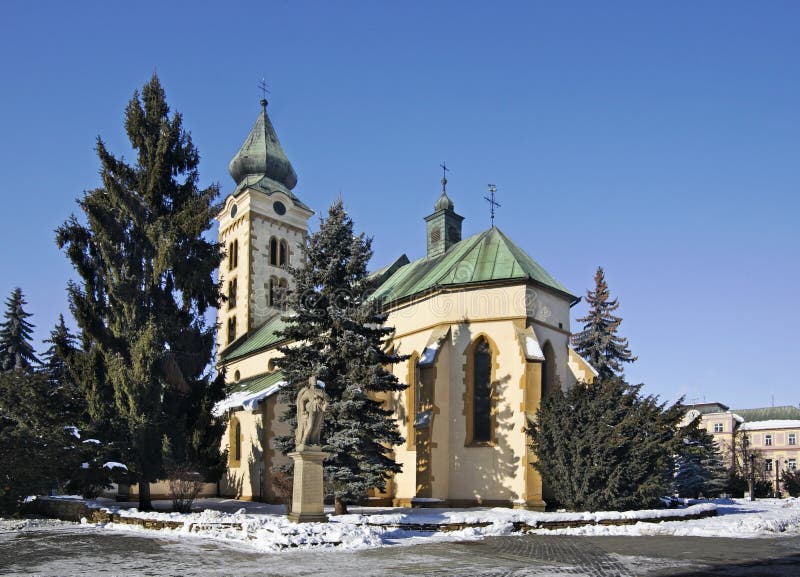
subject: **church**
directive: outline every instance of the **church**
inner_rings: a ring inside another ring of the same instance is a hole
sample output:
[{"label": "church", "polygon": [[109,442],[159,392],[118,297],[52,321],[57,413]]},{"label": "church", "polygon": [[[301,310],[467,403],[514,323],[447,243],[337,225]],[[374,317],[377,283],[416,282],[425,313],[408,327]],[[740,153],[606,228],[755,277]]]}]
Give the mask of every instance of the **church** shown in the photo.
[{"label": "church", "polygon": [[[373,297],[382,302],[394,335],[388,346],[409,359],[390,368],[407,389],[382,399],[393,413],[406,442],[392,450],[394,458],[403,470],[391,479],[384,492],[373,491],[368,500],[377,505],[513,506],[543,511],[549,491],[531,464],[536,460],[524,432],[548,390],[593,380],[594,370],[570,348],[570,308],[580,300],[495,226],[462,239],[462,218],[447,193],[445,177],[431,196],[432,213],[420,216],[418,243],[427,247],[426,255],[412,263],[404,253],[374,272],[380,285]],[[288,425],[278,419],[284,410],[276,394],[286,383],[277,365],[285,308],[283,295],[293,286],[287,267],[302,265],[309,219],[315,212],[293,192],[298,180],[267,113],[267,101],[261,100],[261,112],[245,141],[228,166],[235,185],[218,215],[219,241],[227,250],[219,275],[227,300],[218,308],[218,366],[225,371],[230,393],[215,409],[230,416],[222,447],[228,453],[228,469],[220,484],[221,495],[250,500],[277,501],[280,497],[273,483],[273,466],[289,460],[274,447],[274,437],[288,433]]]}]

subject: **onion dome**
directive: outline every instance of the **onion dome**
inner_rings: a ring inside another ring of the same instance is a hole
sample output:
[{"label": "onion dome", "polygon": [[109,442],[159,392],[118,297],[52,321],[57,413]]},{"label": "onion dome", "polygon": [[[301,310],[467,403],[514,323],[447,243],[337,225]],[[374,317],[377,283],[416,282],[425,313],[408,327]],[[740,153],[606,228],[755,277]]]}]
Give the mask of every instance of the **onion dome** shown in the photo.
[{"label": "onion dome", "polygon": [[434,211],[447,210],[454,211],[454,204],[452,200],[448,196],[444,190],[441,194],[434,206]]},{"label": "onion dome", "polygon": [[254,126],[244,143],[229,164],[229,171],[237,186],[249,177],[266,178],[281,184],[289,190],[293,189],[297,183],[297,176],[279,142],[274,129],[266,111],[267,100],[261,100],[262,110]]}]

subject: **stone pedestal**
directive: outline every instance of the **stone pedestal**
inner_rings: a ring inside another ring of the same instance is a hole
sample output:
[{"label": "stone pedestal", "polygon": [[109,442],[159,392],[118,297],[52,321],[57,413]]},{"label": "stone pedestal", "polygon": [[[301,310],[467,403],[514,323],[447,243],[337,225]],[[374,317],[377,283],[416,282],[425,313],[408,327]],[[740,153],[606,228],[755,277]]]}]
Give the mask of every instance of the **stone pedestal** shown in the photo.
[{"label": "stone pedestal", "polygon": [[293,492],[291,510],[287,517],[294,522],[324,522],[328,520],[323,508],[323,461],[329,454],[319,450],[319,446],[311,446],[299,445],[296,452],[288,453],[294,462],[293,485]]}]

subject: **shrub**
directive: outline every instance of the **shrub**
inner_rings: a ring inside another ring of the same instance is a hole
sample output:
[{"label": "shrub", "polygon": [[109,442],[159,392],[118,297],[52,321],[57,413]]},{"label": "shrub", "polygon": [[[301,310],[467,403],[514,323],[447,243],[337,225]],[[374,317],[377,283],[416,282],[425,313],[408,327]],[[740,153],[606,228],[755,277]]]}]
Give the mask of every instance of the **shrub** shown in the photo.
[{"label": "shrub", "polygon": [[182,464],[171,466],[167,471],[167,475],[170,494],[173,506],[173,511],[185,513],[191,512],[192,505],[203,485],[203,480],[200,474],[187,465]]}]

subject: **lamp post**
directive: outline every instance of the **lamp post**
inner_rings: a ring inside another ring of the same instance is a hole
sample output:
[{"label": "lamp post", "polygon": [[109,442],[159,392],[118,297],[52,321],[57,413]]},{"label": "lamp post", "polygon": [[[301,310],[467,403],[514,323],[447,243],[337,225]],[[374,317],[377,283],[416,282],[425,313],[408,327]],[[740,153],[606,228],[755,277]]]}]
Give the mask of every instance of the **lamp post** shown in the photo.
[{"label": "lamp post", "polygon": [[755,484],[755,473],[754,468],[755,456],[752,452],[749,456],[750,465],[749,472],[749,477],[748,482],[749,488],[750,502],[755,500],[754,494]]}]

